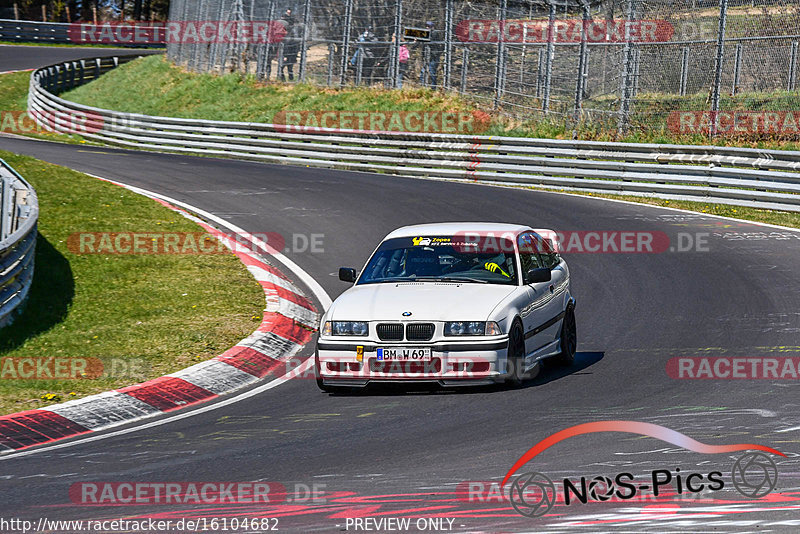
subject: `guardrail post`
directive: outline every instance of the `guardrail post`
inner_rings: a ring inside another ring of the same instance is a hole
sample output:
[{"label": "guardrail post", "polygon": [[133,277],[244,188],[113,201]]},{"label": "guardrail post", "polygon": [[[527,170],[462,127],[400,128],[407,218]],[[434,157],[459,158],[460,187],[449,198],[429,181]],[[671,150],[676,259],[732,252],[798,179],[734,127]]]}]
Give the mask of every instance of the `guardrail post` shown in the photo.
[{"label": "guardrail post", "polygon": [[347,72],[347,65],[349,57],[351,34],[352,18],[353,0],[346,0],[345,11],[345,16],[343,32],[342,53],[341,61],[340,86],[344,86],[346,82]]},{"label": "guardrail post", "polygon": [[554,27],[556,12],[555,0],[549,0],[549,13],[546,50],[544,82],[542,104],[542,110],[547,114],[550,109],[550,102],[552,78],[552,71],[555,52],[554,42],[555,36],[554,31]]},{"label": "guardrail post", "polygon": [[726,28],[728,0],[719,0],[719,21],[716,56],[715,71],[712,93],[711,112],[712,119],[711,130],[711,135],[715,137],[718,127],[718,115],[720,103],[722,71],[724,56],[724,44]]},{"label": "guardrail post", "polygon": [[79,63],[80,71],[79,79],[78,84],[82,86],[85,82],[85,60],[81,59]]},{"label": "guardrail post", "polygon": [[741,69],[742,55],[742,43],[737,43],[735,50],[734,73],[733,78],[732,91],[732,95],[736,95],[738,91],[740,80]]},{"label": "guardrail post", "polygon": [[467,87],[468,70],[469,60],[469,50],[465,45],[462,51],[462,64],[461,77],[460,94],[465,94]]},{"label": "guardrail post", "polygon": [[797,68],[798,56],[798,42],[793,42],[791,45],[791,52],[789,69],[788,86],[788,91],[794,91],[796,87]]},{"label": "guardrail post", "polygon": [[307,52],[307,36],[309,35],[309,31],[311,11],[311,4],[310,0],[305,0],[304,5],[303,25],[300,51],[299,80],[301,82],[305,82],[306,74]]}]

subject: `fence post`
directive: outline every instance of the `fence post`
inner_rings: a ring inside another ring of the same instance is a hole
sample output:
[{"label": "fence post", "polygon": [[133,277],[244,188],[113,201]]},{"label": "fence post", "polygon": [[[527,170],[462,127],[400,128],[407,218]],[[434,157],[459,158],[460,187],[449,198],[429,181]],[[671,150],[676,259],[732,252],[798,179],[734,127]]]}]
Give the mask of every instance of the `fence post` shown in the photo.
[{"label": "fence post", "polygon": [[467,80],[469,60],[469,50],[465,45],[462,54],[462,64],[461,79],[460,94],[464,94],[466,92],[467,84]]},{"label": "fence post", "polygon": [[688,78],[689,56],[689,46],[682,48],[682,52],[681,69],[679,85],[679,96],[685,96],[687,91]]},{"label": "fence post", "polygon": [[589,19],[590,21],[590,12],[588,3],[583,1],[581,37],[578,70],[576,85],[574,107],[573,120],[578,121],[580,117],[585,86],[586,67],[587,57],[587,44],[586,35]]},{"label": "fence post", "polygon": [[[212,44],[211,57],[211,66],[209,70],[216,70],[219,62],[221,44],[219,38],[215,38]],[[224,13],[224,1],[221,0],[216,20],[216,24],[218,25],[222,24],[222,20]],[[224,71],[224,65],[220,65],[220,71]],[[227,52],[221,56],[224,58],[226,56]]]},{"label": "fence post", "polygon": [[555,0],[549,0],[549,13],[547,39],[545,65],[544,87],[543,90],[544,92],[542,104],[542,110],[548,114],[550,107],[551,86],[552,78],[552,70],[555,51],[554,42],[555,36],[554,31],[554,27],[556,12]]},{"label": "fence post", "polygon": [[47,22],[47,9],[46,4],[42,4],[41,9],[42,18],[42,22]]},{"label": "fence post", "polygon": [[724,43],[727,19],[727,12],[728,0],[719,0],[719,21],[716,58],[714,82],[712,92],[712,105],[711,114],[712,118],[711,135],[715,137],[718,127],[718,114],[720,103],[721,83],[724,54]]},{"label": "fence post", "polygon": [[424,87],[428,87],[430,84],[430,74],[429,70],[430,58],[430,44],[425,44],[423,51],[423,61],[421,81]]},{"label": "fence post", "polygon": [[340,80],[340,86],[344,86],[346,82],[347,70],[347,65],[349,53],[351,34],[352,16],[353,0],[346,0],[344,28],[342,50]]},{"label": "fence post", "polygon": [[449,89],[451,83],[452,65],[453,56],[452,45],[453,23],[453,0],[446,0],[445,9],[445,28],[444,32],[445,44],[445,48],[444,52],[445,58],[445,62],[443,72],[443,89],[445,90]]},{"label": "fence post", "polygon": [[328,43],[328,54],[327,77],[327,86],[331,86],[333,82],[334,59],[335,51],[335,45],[332,43]]},{"label": "fence post", "polygon": [[637,47],[634,50],[634,62],[633,77],[634,75],[633,84],[633,90],[632,97],[635,98],[638,94],[639,90],[640,76],[640,71],[641,49]]},{"label": "fence post", "polygon": [[504,77],[505,45],[504,38],[507,13],[507,0],[501,0],[499,8],[500,34],[498,40],[496,54],[495,77],[495,90],[494,107],[498,109],[502,94],[502,78]]},{"label": "fence post", "polygon": [[284,57],[284,43],[282,40],[278,45],[276,51],[276,65],[277,69],[276,78],[283,82],[285,81],[284,68],[283,69],[284,63],[283,61]]},{"label": "fence post", "polygon": [[399,55],[402,36],[403,4],[403,0],[396,0],[395,5],[394,34],[394,38],[392,54],[392,72],[394,77],[393,84],[394,88],[398,89],[402,86]]},{"label": "fence post", "polygon": [[17,3],[14,3],[13,6],[14,12],[14,16],[15,20],[20,20],[19,17],[19,8]]},{"label": "fence post", "polygon": [[303,32],[301,40],[301,46],[299,72],[299,82],[305,82],[306,74],[307,52],[307,37],[309,33],[310,18],[311,4],[310,0],[305,0],[304,6],[303,27]]},{"label": "fence post", "polygon": [[[632,78],[633,80],[634,59],[633,48],[629,39],[625,39],[623,51],[623,69],[621,77],[621,92],[618,130],[621,134],[628,131],[630,117],[631,97],[633,87]],[[627,0],[627,20],[635,20],[634,0]]]},{"label": "fence post", "polygon": [[732,96],[737,94],[740,81],[741,70],[742,54],[742,43],[737,43],[735,51],[734,74],[733,78],[732,91]]},{"label": "fence post", "polygon": [[[253,50],[255,50],[255,39],[252,35],[247,41],[244,48],[244,57],[245,67],[244,72],[247,77],[250,73],[250,58]],[[255,10],[255,1],[251,0],[249,14],[249,21],[251,28],[254,22]],[[211,6],[208,5],[206,19],[210,14]],[[210,46],[206,46],[206,52],[210,51]],[[206,65],[208,65],[208,56],[206,53]]]},{"label": "fence post", "polygon": [[788,91],[794,91],[796,87],[797,68],[798,54],[798,42],[793,42],[791,45],[791,52],[789,69],[788,86]]},{"label": "fence post", "polygon": [[271,56],[272,42],[275,35],[274,31],[277,23],[275,20],[275,0],[271,0],[269,5],[267,19],[268,17],[268,30],[266,43],[263,46],[259,55],[260,60],[257,60],[257,79],[269,79],[271,72],[271,64],[272,60]]},{"label": "fence post", "polygon": [[541,99],[543,90],[544,80],[544,69],[545,49],[539,47],[538,52],[537,68],[536,89],[536,97]]}]

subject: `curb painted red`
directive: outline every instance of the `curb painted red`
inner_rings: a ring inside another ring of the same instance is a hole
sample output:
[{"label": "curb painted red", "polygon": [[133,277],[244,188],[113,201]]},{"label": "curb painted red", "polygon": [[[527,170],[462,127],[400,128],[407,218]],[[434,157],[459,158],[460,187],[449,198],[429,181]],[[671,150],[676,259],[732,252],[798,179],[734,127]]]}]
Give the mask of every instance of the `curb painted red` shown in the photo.
[{"label": "curb painted red", "polygon": [[104,429],[212,400],[263,379],[312,340],[319,316],[317,308],[281,271],[263,261],[253,252],[241,250],[224,234],[188,212],[159,199],[154,200],[192,220],[229,246],[263,288],[267,303],[261,325],[253,334],[219,356],[174,373],[142,383],[68,402],[0,417],[0,455],[19,450]]}]

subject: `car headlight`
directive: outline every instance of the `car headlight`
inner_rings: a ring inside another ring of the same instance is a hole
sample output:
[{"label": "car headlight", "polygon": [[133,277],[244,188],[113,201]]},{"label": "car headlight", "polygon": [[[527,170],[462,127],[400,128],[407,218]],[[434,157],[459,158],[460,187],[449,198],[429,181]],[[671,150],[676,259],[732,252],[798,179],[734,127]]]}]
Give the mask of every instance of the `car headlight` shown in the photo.
[{"label": "car headlight", "polygon": [[324,326],[322,334],[326,336],[364,336],[368,335],[368,322],[338,321],[327,321]]},{"label": "car headlight", "polygon": [[472,335],[476,336],[489,335],[499,335],[501,332],[499,325],[494,321],[484,322],[473,322],[458,321],[454,322],[446,322],[444,328],[444,336],[455,336]]}]

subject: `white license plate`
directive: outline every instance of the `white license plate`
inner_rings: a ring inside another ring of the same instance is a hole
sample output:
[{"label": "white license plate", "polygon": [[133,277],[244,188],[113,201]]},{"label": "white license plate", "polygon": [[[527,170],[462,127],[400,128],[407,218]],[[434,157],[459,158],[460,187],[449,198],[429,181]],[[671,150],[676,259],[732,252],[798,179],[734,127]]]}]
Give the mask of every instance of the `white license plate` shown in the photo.
[{"label": "white license plate", "polygon": [[377,361],[431,361],[432,357],[431,348],[429,347],[424,348],[400,347],[389,347],[385,348],[377,348]]}]

